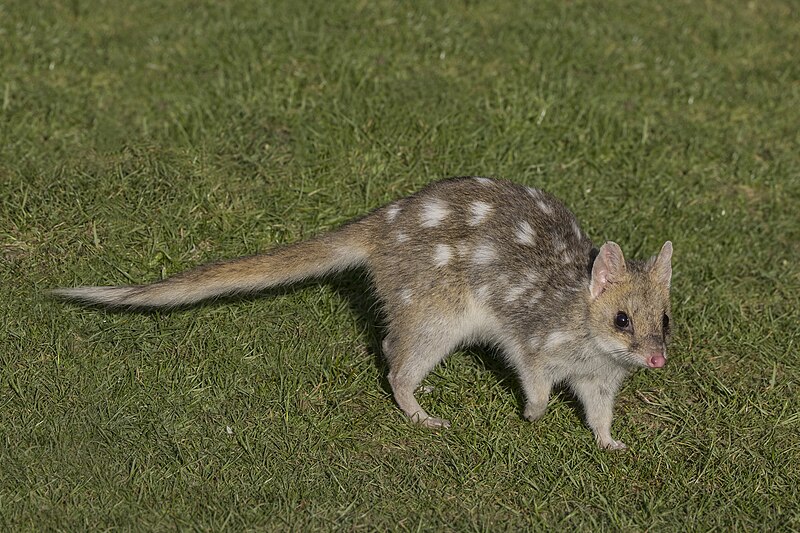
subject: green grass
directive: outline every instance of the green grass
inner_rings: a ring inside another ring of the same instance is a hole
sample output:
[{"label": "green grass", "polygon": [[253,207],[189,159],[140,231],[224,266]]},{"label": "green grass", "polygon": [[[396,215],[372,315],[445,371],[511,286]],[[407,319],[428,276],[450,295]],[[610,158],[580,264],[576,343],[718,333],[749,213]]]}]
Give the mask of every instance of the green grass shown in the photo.
[{"label": "green grass", "polygon": [[[533,2],[452,3],[136,1],[50,2],[11,0],[0,8],[0,530],[204,529],[497,530],[545,527],[635,531],[800,529],[800,370],[800,83],[798,6],[791,2]],[[667,369],[633,375],[621,392],[613,431],[632,448],[621,454],[598,451],[567,394],[556,394],[546,417],[534,426],[522,420],[520,391],[512,375],[479,349],[456,353],[430,376],[423,405],[454,422],[449,431],[429,432],[406,423],[391,399],[377,346],[382,332],[360,275],[170,313],[126,314],[65,306],[42,295],[53,286],[151,281],[206,261],[252,253],[319,233],[441,177],[466,174],[501,176],[547,188],[573,208],[595,241],[616,240],[629,255],[649,256],[668,238],[675,243],[673,299],[675,336]]]}]

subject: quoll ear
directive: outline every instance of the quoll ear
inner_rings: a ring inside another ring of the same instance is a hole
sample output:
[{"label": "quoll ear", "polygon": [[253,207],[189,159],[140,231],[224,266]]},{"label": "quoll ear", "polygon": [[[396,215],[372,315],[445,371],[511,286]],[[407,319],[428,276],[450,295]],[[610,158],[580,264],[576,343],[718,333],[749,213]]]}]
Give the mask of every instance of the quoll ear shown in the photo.
[{"label": "quoll ear", "polygon": [[626,267],[625,262],[621,248],[615,242],[607,241],[600,249],[592,267],[592,275],[590,285],[590,291],[592,299],[597,298],[606,289],[609,284],[619,280],[626,272]]},{"label": "quoll ear", "polygon": [[668,288],[670,287],[672,271],[671,264],[671,259],[673,251],[672,243],[670,241],[666,241],[662,247],[661,250],[654,260],[652,268],[652,273],[657,281]]}]

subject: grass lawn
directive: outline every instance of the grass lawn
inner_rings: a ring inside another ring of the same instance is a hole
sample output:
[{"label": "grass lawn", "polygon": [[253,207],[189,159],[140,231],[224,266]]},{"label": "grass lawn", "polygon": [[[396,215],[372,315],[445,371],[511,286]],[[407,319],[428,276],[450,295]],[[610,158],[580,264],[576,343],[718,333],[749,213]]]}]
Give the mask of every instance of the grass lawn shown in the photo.
[{"label": "grass lawn", "polygon": [[[0,530],[210,529],[439,530],[495,531],[527,528],[672,531],[800,530],[800,33],[797,2],[460,2],[456,3],[189,1],[11,1],[0,4]],[[114,313],[54,303],[43,292],[57,286],[153,281],[207,261],[249,254],[314,235],[451,174],[499,176],[550,190],[572,207],[595,242],[614,240],[631,256],[648,257],[668,238],[675,244],[673,289],[674,339],[666,369],[635,374],[620,392],[613,433],[631,447],[624,454],[599,451],[568,393],[555,394],[546,417],[534,425],[522,420],[522,395],[514,377],[481,347],[456,353],[430,375],[421,404],[454,423],[451,430],[434,433],[408,424],[391,399],[380,354],[380,318],[361,273],[163,314]]]}]

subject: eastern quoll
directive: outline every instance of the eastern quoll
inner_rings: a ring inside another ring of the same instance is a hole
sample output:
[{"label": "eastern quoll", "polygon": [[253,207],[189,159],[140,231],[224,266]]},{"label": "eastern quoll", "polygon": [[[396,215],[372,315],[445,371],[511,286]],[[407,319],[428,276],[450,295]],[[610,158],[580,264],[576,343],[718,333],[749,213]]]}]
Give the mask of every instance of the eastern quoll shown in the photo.
[{"label": "eastern quoll", "polygon": [[149,285],[55,289],[56,296],[83,303],[118,308],[175,307],[226,294],[250,292],[357,267],[367,269],[386,318],[386,335],[381,346],[389,367],[388,379],[398,406],[414,422],[432,428],[450,427],[447,420],[429,415],[415,399],[415,391],[433,367],[456,348],[478,342],[496,346],[519,377],[526,400],[523,417],[532,421],[544,415],[552,388],[560,382],[568,386],[582,402],[587,423],[602,448],[622,449],[627,446],[610,435],[614,397],[627,373],[638,368],[662,368],[666,362],[666,346],[670,331],[671,242],[667,241],[658,254],[646,261],[626,261],[618,244],[607,242],[597,249],[581,229],[575,215],[556,198],[541,190],[495,179],[467,177],[437,181],[408,197],[399,199],[333,231],[258,255],[204,265]]}]

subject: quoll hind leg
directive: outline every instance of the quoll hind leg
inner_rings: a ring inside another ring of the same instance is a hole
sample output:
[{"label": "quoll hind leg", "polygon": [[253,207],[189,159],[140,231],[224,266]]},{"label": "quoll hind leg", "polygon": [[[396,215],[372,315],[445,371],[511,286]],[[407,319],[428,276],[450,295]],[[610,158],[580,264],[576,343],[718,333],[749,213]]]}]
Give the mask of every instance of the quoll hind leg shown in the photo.
[{"label": "quoll hind leg", "polygon": [[441,338],[437,339],[423,337],[410,332],[403,335],[392,332],[383,342],[382,347],[389,366],[388,378],[396,402],[400,408],[414,423],[434,429],[450,427],[450,422],[445,419],[430,416],[419,404],[414,393],[424,379],[430,372],[449,352],[452,348],[451,343],[443,343]]}]

